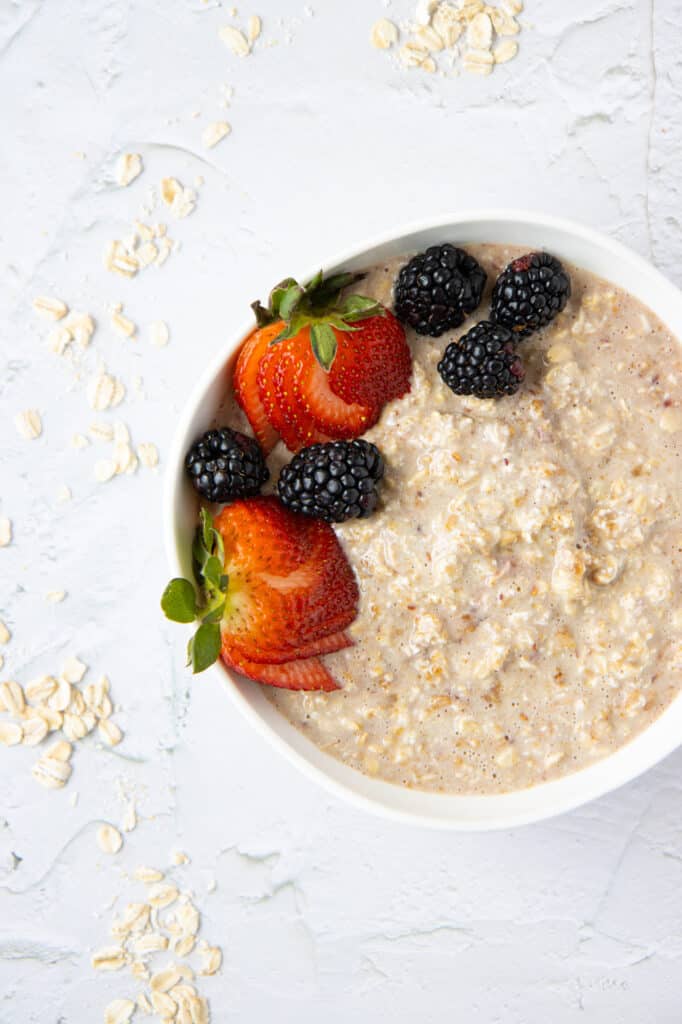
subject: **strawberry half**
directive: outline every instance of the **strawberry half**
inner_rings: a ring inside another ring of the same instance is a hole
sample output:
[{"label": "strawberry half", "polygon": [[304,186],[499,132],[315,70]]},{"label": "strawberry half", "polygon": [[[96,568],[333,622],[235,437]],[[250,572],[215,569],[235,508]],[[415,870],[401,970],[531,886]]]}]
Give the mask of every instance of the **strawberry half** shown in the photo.
[{"label": "strawberry half", "polygon": [[412,369],[412,358],[403,327],[387,309],[383,316],[372,317],[359,323],[353,332],[342,334],[338,339],[337,351],[329,372],[329,386],[336,395],[348,403],[355,403],[370,407],[381,407],[391,400],[402,397],[409,392]]},{"label": "strawberry half", "polygon": [[[248,666],[248,676],[264,681],[261,668],[255,676],[251,665],[277,665],[303,660],[313,662],[314,656],[340,649],[351,642],[342,631],[356,618],[359,595],[353,571],[333,530],[325,523],[289,512],[274,496],[233,502],[221,511],[214,521],[214,528],[221,536],[224,552],[224,571],[228,578],[225,607],[221,622],[222,655],[228,663]],[[296,688],[316,688],[302,684]]]},{"label": "strawberry half", "polygon": [[297,650],[295,659],[291,659],[291,650],[270,648],[266,651],[244,650],[242,645],[235,641],[230,642],[230,651],[244,658],[248,654],[250,660],[258,664],[282,664],[290,661],[325,656],[353,646],[354,642],[346,631],[338,631],[318,640],[301,645]]},{"label": "strawberry half", "polygon": [[347,439],[359,436],[377,422],[381,409],[379,405],[368,407],[355,403],[349,404],[332,391],[329,376],[311,353],[300,366],[294,381],[294,393],[305,418],[310,420],[320,430],[333,439]]},{"label": "strawberry half", "polygon": [[272,324],[254,331],[245,342],[239,353],[233,377],[233,383],[236,400],[246,415],[257,439],[266,454],[272,450],[277,442],[278,436],[268,418],[260,396],[258,385],[258,373],[261,360],[268,350],[270,343],[280,332],[280,326]]},{"label": "strawberry half", "polygon": [[221,656],[226,665],[241,674],[259,683],[285,689],[299,691],[320,691],[331,692],[340,688],[333,677],[320,660],[316,657],[290,661],[284,664],[263,664],[252,661],[223,648]]},{"label": "strawberry half", "polygon": [[[304,288],[291,278],[274,287],[267,307],[253,303],[259,328],[252,337],[267,329],[273,330],[264,349],[247,342],[246,367],[250,395],[256,394],[249,417],[262,434],[265,419],[293,452],[316,441],[357,438],[377,421],[384,403],[402,396],[410,389],[411,357],[402,326],[381,304],[365,296],[345,293],[362,275],[340,273],[325,279],[321,271]],[[235,385],[238,394],[247,389]]]},{"label": "strawberry half", "polygon": [[298,429],[297,416],[293,413],[284,382],[285,374],[289,368],[294,369],[298,364],[299,354],[301,346],[299,338],[291,338],[276,344],[270,345],[260,360],[257,376],[258,393],[268,420],[290,450],[295,451],[304,444],[303,434]]}]

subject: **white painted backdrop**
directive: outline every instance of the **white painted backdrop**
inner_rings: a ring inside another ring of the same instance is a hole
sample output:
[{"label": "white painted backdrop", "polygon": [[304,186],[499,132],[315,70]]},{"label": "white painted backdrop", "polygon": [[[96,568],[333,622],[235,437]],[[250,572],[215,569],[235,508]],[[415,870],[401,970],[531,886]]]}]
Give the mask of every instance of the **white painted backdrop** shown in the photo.
[{"label": "white painted backdrop", "polygon": [[[0,513],[14,522],[14,543],[0,552],[0,615],[13,630],[2,675],[26,681],[73,653],[110,678],[126,740],[113,751],[91,739],[78,746],[72,780],[62,792],[43,791],[29,775],[36,751],[0,749],[0,1023],[91,1024],[111,997],[137,991],[127,975],[95,975],[88,952],[106,941],[111,898],[132,898],[127,874],[141,863],[167,864],[171,849],[187,849],[193,860],[182,876],[201,896],[206,935],[224,946],[225,969],[205,984],[215,1022],[436,1022],[463,1019],[490,1024],[679,1022],[682,894],[682,752],[619,793],[550,823],[500,835],[441,835],[377,821],[338,802],[298,775],[240,721],[216,681],[187,678],[178,636],[159,619],[158,596],[167,574],[161,543],[160,473],[142,472],[98,486],[91,477],[95,450],[75,451],[68,440],[94,418],[70,366],[47,351],[44,326],[30,311],[34,295],[56,293],[102,322],[83,367],[103,361],[128,384],[128,398],[117,411],[138,441],[153,440],[164,453],[189,385],[251,300],[279,278],[380,230],[469,206],[516,205],[577,217],[634,246],[682,284],[680,217],[682,4],[677,0],[527,0],[519,57],[489,78],[432,76],[401,70],[367,43],[369,25],[387,10],[380,0],[311,0],[312,16],[299,0],[261,0],[253,11],[263,17],[265,44],[246,60],[234,58],[216,36],[230,6],[186,0],[0,0],[0,438]],[[164,267],[127,282],[103,270],[103,244],[125,231],[150,185],[165,175],[205,179],[195,213],[172,228],[182,247]],[[108,327],[107,304],[118,301],[140,326],[160,317],[170,323],[171,343],[163,350],[120,340]],[[116,858],[100,853],[94,838],[100,821],[122,819],[117,780],[137,795],[140,823]],[[142,153],[146,172],[127,190],[113,185],[111,167],[122,149]],[[29,444],[14,433],[13,416],[27,406],[43,411],[44,437]],[[234,133],[208,154],[199,143],[203,125],[227,116]],[[230,111],[219,106],[223,84],[235,87]],[[393,0],[387,13],[404,18],[411,3]],[[62,605],[44,601],[51,588],[69,591]],[[55,502],[62,482],[74,490],[71,503]],[[144,400],[130,384],[136,375],[143,377]]]}]

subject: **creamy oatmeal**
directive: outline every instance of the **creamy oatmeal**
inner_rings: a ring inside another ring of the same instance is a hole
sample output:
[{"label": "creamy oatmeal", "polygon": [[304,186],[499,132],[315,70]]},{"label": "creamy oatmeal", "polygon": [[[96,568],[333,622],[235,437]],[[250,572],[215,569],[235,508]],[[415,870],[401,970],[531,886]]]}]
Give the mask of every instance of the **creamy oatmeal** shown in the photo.
[{"label": "creamy oatmeal", "polygon": [[[570,773],[612,752],[653,720],[678,692],[682,655],[681,533],[682,349],[660,321],[636,299],[591,274],[569,266],[574,293],[565,311],[548,327],[520,344],[528,375],[518,395],[495,402],[455,396],[440,379],[435,366],[447,344],[485,316],[492,281],[520,250],[497,246],[469,247],[490,275],[484,302],[467,324],[437,340],[408,334],[415,358],[411,394],[387,406],[378,424],[365,436],[382,450],[387,468],[381,509],[370,518],[335,527],[358,577],[362,606],[351,631],[357,646],[325,659],[343,689],[331,695],[268,690],[268,697],[289,720],[322,749],[368,775],[420,789],[477,794],[515,790]],[[401,259],[372,270],[361,290],[388,304]],[[288,454],[276,451],[272,460],[281,463]]]}]

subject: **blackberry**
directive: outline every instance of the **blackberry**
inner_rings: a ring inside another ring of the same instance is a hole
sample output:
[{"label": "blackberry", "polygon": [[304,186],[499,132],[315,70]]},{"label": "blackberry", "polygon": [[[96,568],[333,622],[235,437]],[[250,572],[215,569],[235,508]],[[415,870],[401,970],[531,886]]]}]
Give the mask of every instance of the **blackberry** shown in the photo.
[{"label": "blackberry", "polygon": [[419,334],[438,337],[448,330],[460,325],[468,314],[474,311],[480,303],[486,280],[486,273],[474,258],[463,250],[447,243],[437,246],[433,246],[412,258],[400,271],[394,288],[395,314],[398,319],[412,327]]},{"label": "blackberry", "polygon": [[535,252],[523,256],[512,261],[497,279],[493,291],[491,303],[491,321],[502,325],[513,331],[517,338],[523,338],[550,323],[564,308],[571,293],[570,279],[562,264],[556,257],[544,252]]},{"label": "blackberry", "polygon": [[525,374],[524,368],[515,350],[515,336],[505,327],[484,321],[474,327],[458,341],[448,345],[438,366],[438,371],[442,379],[456,395],[471,395],[483,399],[497,398],[516,393]]},{"label": "blackberry", "polygon": [[270,475],[261,450],[256,440],[227,427],[207,431],[190,447],[185,459],[185,468],[195,489],[208,501],[222,503],[238,497],[256,496]]},{"label": "blackberry", "polygon": [[282,469],[277,486],[280,499],[290,510],[337,523],[356,517],[365,518],[373,512],[378,502],[377,485],[384,473],[383,459],[377,447],[367,441],[357,440],[316,443],[303,449]]}]

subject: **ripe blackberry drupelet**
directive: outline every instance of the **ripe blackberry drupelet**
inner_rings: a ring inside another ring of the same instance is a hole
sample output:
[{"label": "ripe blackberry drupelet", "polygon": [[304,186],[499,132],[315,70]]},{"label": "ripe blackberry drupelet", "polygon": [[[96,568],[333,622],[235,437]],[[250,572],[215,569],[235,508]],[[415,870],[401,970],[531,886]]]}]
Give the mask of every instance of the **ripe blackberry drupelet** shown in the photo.
[{"label": "ripe blackberry drupelet", "polygon": [[550,323],[564,308],[571,293],[570,279],[560,261],[548,253],[541,252],[528,254],[512,261],[498,278],[493,289],[490,318],[492,322],[498,323],[512,330],[517,338],[523,338]]},{"label": "ripe blackberry drupelet", "polygon": [[374,510],[378,502],[377,485],[384,473],[383,459],[376,446],[361,439],[314,444],[301,450],[281,472],[277,487],[280,499],[290,510],[319,518],[331,523],[339,523],[354,517],[367,518]]},{"label": "ripe blackberry drupelet", "polygon": [[483,399],[497,398],[516,393],[525,374],[521,361],[515,351],[515,337],[506,327],[483,321],[474,327],[458,341],[448,345],[438,366],[438,373],[456,395],[471,395]]},{"label": "ripe blackberry drupelet", "polygon": [[225,503],[234,498],[254,496],[260,492],[262,486],[269,478],[269,473],[261,450],[256,440],[229,428],[225,427],[207,431],[190,448],[185,459],[185,468],[195,488],[207,501]]},{"label": "ripe blackberry drupelet", "polygon": [[400,271],[394,288],[395,316],[421,334],[438,337],[448,330],[461,324],[467,315],[474,311],[480,303],[486,280],[486,273],[474,258],[463,250],[448,243],[428,248],[425,252],[414,256]]}]

